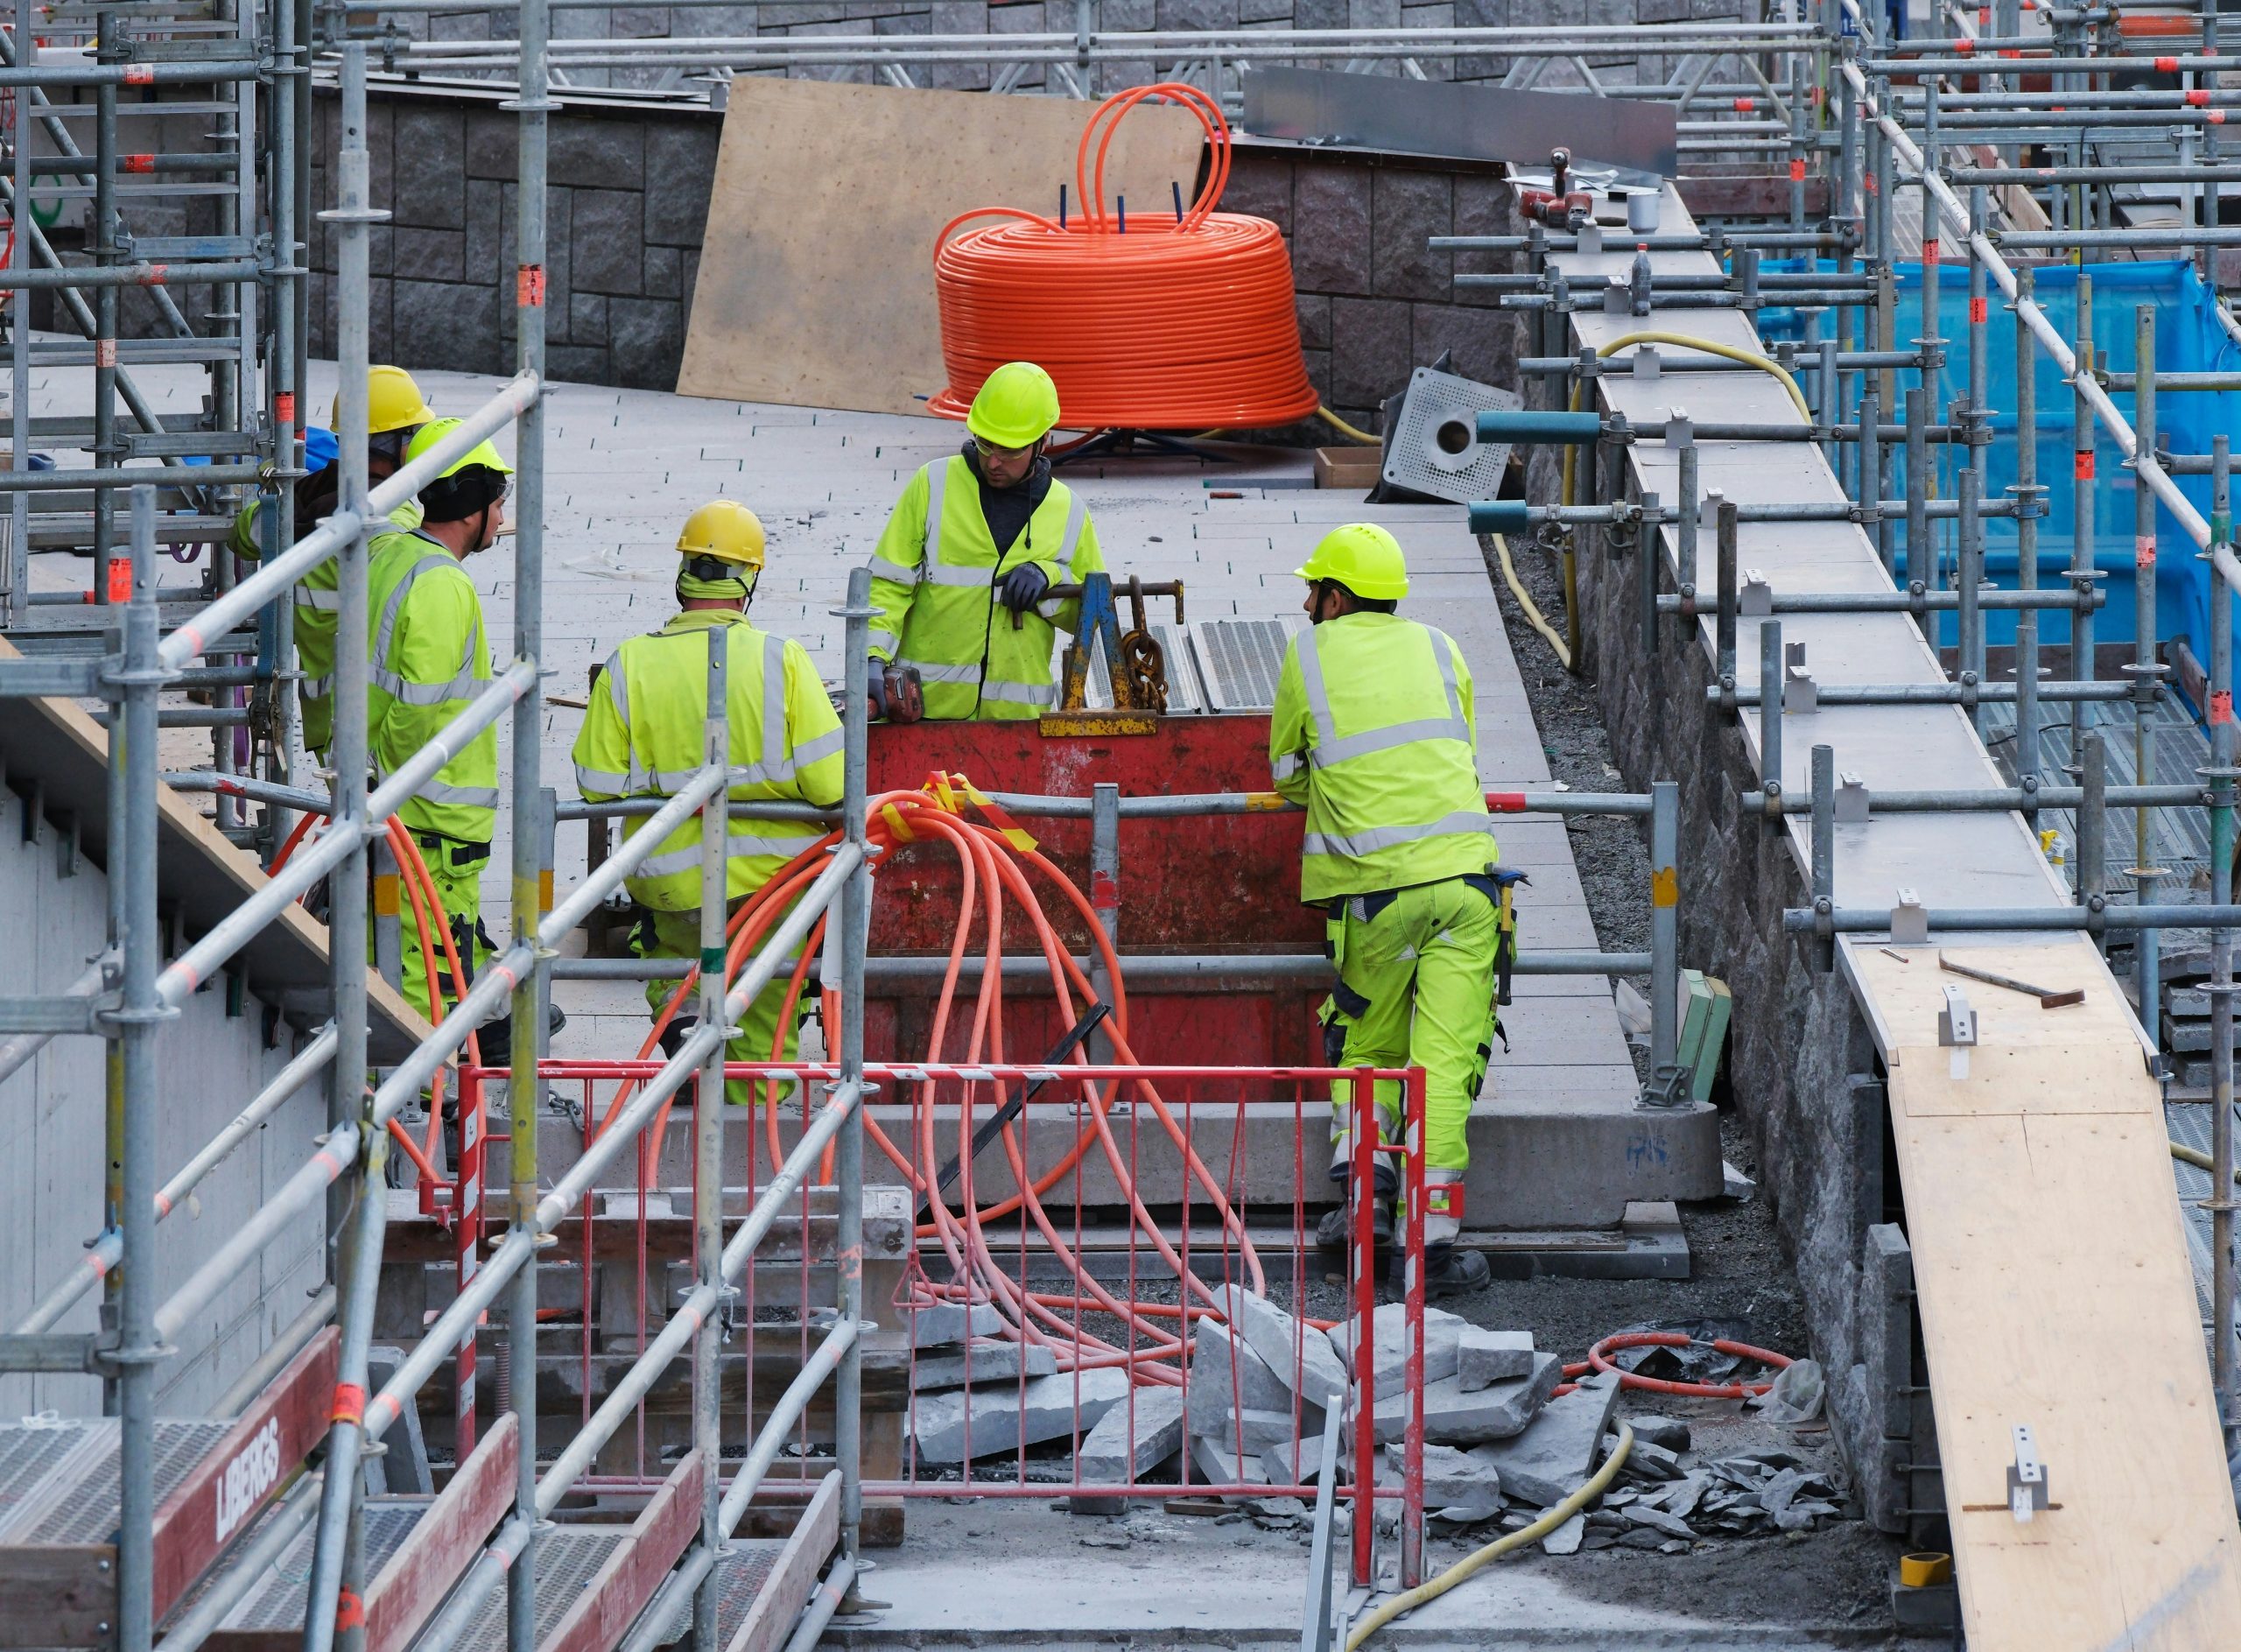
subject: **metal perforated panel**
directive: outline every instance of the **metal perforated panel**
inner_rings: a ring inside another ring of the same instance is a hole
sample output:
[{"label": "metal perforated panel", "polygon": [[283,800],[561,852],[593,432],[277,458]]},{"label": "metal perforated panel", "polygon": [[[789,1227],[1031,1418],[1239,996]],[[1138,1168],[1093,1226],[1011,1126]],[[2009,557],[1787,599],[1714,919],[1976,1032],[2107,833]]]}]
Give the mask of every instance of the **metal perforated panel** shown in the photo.
[{"label": "metal perforated panel", "polygon": [[1288,618],[1277,620],[1237,620],[1199,622],[1186,628],[1201,675],[1210,709],[1218,712],[1272,710],[1277,679],[1291,636],[1305,623],[1303,619]]},{"label": "metal perforated panel", "polygon": [[98,1461],[105,1445],[113,1451],[116,1425],[110,1422],[71,1422],[0,1428],[0,1542],[22,1543],[35,1539],[37,1510],[49,1501],[58,1484],[74,1483]]},{"label": "metal perforated panel", "polygon": [[[115,1444],[96,1457],[82,1459],[82,1472],[55,1484],[53,1495],[43,1501],[31,1516],[35,1542],[54,1544],[88,1543],[109,1541],[120,1519],[119,1471]],[[157,1421],[155,1427],[154,1494],[158,1507],[234,1426],[226,1420]]]},{"label": "metal perforated panel", "polygon": [[[1169,714],[1204,713],[1207,704],[1195,661],[1181,629],[1170,622],[1149,622],[1144,629],[1163,650],[1169,686],[1168,711]],[[1108,664],[1101,647],[1092,653],[1085,693],[1087,706],[1106,709],[1113,705]]]},{"label": "metal perforated panel", "polygon": [[[627,1528],[561,1527],[547,1531],[539,1539],[537,1573],[536,1638],[541,1645],[581,1595],[625,1536]],[[460,1652],[506,1652],[507,1590],[502,1585],[493,1592],[456,1642]]]},{"label": "metal perforated panel", "polygon": [[1392,433],[1384,448],[1383,482],[1435,498],[1464,503],[1496,498],[1510,454],[1510,444],[1481,444],[1476,435],[1476,417],[1480,411],[1521,409],[1522,398],[1515,392],[1421,366],[1414,370]]},{"label": "metal perforated panel", "polygon": [[[752,1606],[786,1544],[783,1540],[744,1540],[733,1543],[717,1565],[719,1643],[727,1646]],[[689,1598],[673,1613],[657,1645],[665,1647],[685,1641],[692,1627],[692,1606]]]},{"label": "metal perforated panel", "polygon": [[[315,1522],[298,1536],[226,1618],[222,1627],[236,1630],[292,1630],[302,1627],[315,1533]],[[432,1502],[427,1499],[402,1500],[369,1499],[363,1506],[368,1577],[372,1578],[393,1557]]]}]

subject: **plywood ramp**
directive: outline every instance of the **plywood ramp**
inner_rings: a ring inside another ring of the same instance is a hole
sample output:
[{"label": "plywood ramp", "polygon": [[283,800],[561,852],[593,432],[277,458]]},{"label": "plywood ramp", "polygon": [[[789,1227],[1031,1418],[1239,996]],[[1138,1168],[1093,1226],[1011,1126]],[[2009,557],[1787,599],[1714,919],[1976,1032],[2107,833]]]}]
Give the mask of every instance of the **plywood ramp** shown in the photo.
[{"label": "plywood ramp", "polygon": [[[2205,1339],[2174,1187],[2160,1099],[2127,1008],[2094,948],[2079,938],[2045,944],[1942,948],[1956,961],[2053,988],[2084,988],[2085,1003],[2048,1011],[2031,998],[1940,970],[1937,948],[1847,943],[1847,962],[1883,1050],[1968,1642],[1973,1652],[2186,1652],[2232,1644],[2241,1617],[2241,1539],[2216,1420]],[[2006,1505],[2013,1424],[2032,1426],[2055,1507],[2019,1524]],[[1943,988],[1960,985],[1978,1016],[1978,1043],[1959,1076],[1937,1033]]]},{"label": "plywood ramp", "polygon": [[[1077,213],[1076,147],[1095,104],[1063,99],[916,90],[743,75],[732,82],[678,390],[690,396],[894,413],[924,413],[923,399],[945,385],[931,262],[936,234],[956,215],[986,207],[1011,207],[1056,218],[1063,184]],[[1142,105],[1123,120],[1107,160],[1106,186],[1144,211],[1170,213],[1175,185],[1187,200],[1194,193],[1203,139],[1197,118],[1177,108]]]}]

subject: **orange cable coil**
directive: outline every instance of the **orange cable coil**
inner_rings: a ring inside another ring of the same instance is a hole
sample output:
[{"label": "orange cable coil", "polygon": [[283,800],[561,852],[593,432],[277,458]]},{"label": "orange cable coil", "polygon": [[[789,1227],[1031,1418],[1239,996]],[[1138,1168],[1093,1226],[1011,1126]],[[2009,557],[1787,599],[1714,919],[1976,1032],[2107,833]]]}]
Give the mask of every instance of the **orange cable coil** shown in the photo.
[{"label": "orange cable coil", "polygon": [[[1068,429],[1273,428],[1313,415],[1321,399],[1305,373],[1289,252],[1276,226],[1264,219],[1213,210],[1228,180],[1231,133],[1218,105],[1192,86],[1169,82],[1122,92],[1101,103],[1085,127],[1078,152],[1075,186],[1082,211],[1064,224],[1016,207],[979,208],[952,220],[937,236],[933,258],[948,385],[929,404],[942,416],[962,418],[987,375],[1007,361],[1033,360],[1052,375]],[[1167,205],[1127,216],[1106,206],[1105,163],[1120,117],[1148,98],[1184,105],[1201,122],[1212,158],[1205,187],[1178,221]],[[962,230],[960,227],[994,215],[1006,221]]]}]

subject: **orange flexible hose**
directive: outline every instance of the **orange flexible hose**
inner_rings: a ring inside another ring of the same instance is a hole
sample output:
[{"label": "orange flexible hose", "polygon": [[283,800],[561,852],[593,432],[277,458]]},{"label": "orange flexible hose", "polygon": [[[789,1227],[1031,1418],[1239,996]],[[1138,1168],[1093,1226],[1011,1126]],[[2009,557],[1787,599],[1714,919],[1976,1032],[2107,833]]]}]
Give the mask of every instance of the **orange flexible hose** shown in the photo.
[{"label": "orange flexible hose", "polygon": [[[1268,220],[1214,210],[1230,175],[1230,131],[1218,105],[1195,88],[1173,82],[1135,88],[1104,100],[1084,129],[1074,175],[1080,211],[1064,224],[1016,207],[988,207],[955,217],[937,235],[933,259],[948,386],[929,403],[934,413],[961,418],[986,376],[1006,361],[1033,360],[1051,373],[1067,428],[1198,429],[1276,427],[1314,414],[1320,403],[1302,355],[1291,267],[1282,234]],[[1199,120],[1212,156],[1205,185],[1180,215],[1165,201],[1143,202],[1133,215],[1106,192],[1106,165],[1121,118],[1147,100],[1182,105]]]},{"label": "orange flexible hose", "polygon": [[[1092,1103],[1069,1152],[1039,1177],[1029,1171],[1016,1121],[1000,1132],[1002,1155],[1017,1192],[984,1206],[966,1185],[958,1210],[934,1200],[918,1235],[939,1242],[955,1275],[945,1285],[918,1276],[914,1287],[925,1301],[955,1297],[997,1304],[1015,1339],[1049,1346],[1069,1370],[1126,1364],[1143,1381],[1175,1384],[1186,1340],[1163,1320],[1184,1325],[1217,1301],[1215,1290],[1187,1269],[1139,1196],[1105,1115],[1120,1086],[1085,1086]],[[871,837],[883,847],[906,837],[941,839],[959,854],[962,882],[959,917],[929,1035],[928,1060],[938,1060],[947,1044],[965,950],[977,941],[986,964],[966,1030],[965,1062],[1003,1062],[1001,970],[1007,896],[1026,917],[1049,961],[1059,1014],[1070,1023],[1091,988],[1029,886],[1024,868],[1031,868],[1063,893],[1094,940],[1114,981],[1112,1031],[1119,1061],[1131,1063],[1119,964],[1086,897],[1034,850],[1017,850],[994,828],[958,818],[921,791],[875,799]],[[1073,1172],[1092,1146],[1101,1149],[1128,1202],[1131,1220],[1187,1289],[1182,1306],[1134,1304],[1117,1298],[1090,1275],[1043,1205],[1043,1195]],[[728,981],[821,870],[831,835],[815,841],[741,903],[727,924],[726,977]],[[1071,1297],[1028,1291],[1001,1266],[984,1225],[1022,1212],[1078,1285]],[[1153,1085],[1132,1085],[1184,1156],[1187,1174],[1205,1191],[1257,1290],[1264,1278],[1239,1215]],[[920,1086],[911,1153],[902,1150],[868,1119],[873,1139],[922,1198],[939,1154],[930,1083]],[[1109,1315],[1130,1327],[1133,1346],[1118,1347],[1066,1320],[1061,1309]],[[696,968],[669,994],[638,1053],[644,1059],[698,984]],[[823,920],[811,927],[785,987],[787,1004],[797,1003],[818,952]],[[650,1122],[648,1165],[657,1165],[673,1097]],[[594,1134],[604,1130],[640,1081],[624,1080],[595,1121]],[[785,1154],[774,1106],[761,1121],[774,1163]],[[959,1155],[969,1156],[973,1111],[958,1107]],[[769,1058],[780,1060],[786,1017],[782,1014]]]}]

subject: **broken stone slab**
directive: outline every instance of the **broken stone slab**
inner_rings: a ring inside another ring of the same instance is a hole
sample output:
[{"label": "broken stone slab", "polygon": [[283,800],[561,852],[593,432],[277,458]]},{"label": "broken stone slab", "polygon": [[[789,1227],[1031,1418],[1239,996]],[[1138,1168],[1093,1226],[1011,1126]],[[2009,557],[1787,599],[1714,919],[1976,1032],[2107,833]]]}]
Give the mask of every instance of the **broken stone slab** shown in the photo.
[{"label": "broken stone slab", "polygon": [[1626,1519],[1635,1526],[1650,1528],[1671,1537],[1692,1541],[1697,1534],[1681,1518],[1643,1502],[1638,1502],[1627,1507],[1624,1513]]},{"label": "broken stone slab", "polygon": [[1541,1540],[1544,1551],[1551,1556],[1569,1556],[1578,1552],[1587,1531],[1587,1517],[1582,1514],[1575,1514]]},{"label": "broken stone slab", "polygon": [[1237,1411],[1289,1412],[1295,1401],[1292,1393],[1250,1346],[1222,1323],[1210,1318],[1198,1321],[1187,1380],[1189,1425],[1192,1432],[1220,1438],[1225,1424]]},{"label": "broken stone slab", "polygon": [[993,1304],[926,1304],[905,1313],[914,1350],[964,1343],[974,1338],[998,1336],[1003,1327],[1003,1319]]},{"label": "broken stone slab", "polygon": [[[1261,1452],[1261,1462],[1271,1483],[1315,1485],[1324,1469],[1322,1437],[1319,1432],[1296,1442],[1287,1441],[1266,1446]],[[1336,1458],[1340,1484],[1351,1479],[1350,1457],[1343,1440]]]},{"label": "broken stone slab", "polygon": [[1241,1446],[1247,1455],[1257,1456],[1266,1449],[1304,1438],[1320,1438],[1323,1417],[1315,1408],[1303,1408],[1306,1418],[1296,1423],[1289,1411],[1248,1410],[1229,1413],[1213,1426],[1201,1428],[1193,1424],[1192,1431],[1234,1452]]},{"label": "broken stone slab", "polygon": [[[1678,1454],[1637,1435],[1621,1472],[1633,1478],[1658,1480],[1670,1480],[1679,1479],[1683,1473]],[[1605,1436],[1604,1445],[1606,1453],[1616,1450],[1619,1437],[1614,1432]]]},{"label": "broken stone slab", "polygon": [[1690,1447],[1691,1438],[1689,1424],[1682,1420],[1659,1416],[1643,1416],[1625,1418],[1634,1432],[1638,1442],[1647,1442],[1675,1452],[1687,1452]]},{"label": "broken stone slab", "polygon": [[1090,1431],[1126,1395],[1130,1385],[1126,1372],[1110,1367],[1035,1378],[1023,1386],[953,1389],[918,1397],[912,1407],[912,1426],[918,1459],[925,1463],[959,1463],[964,1461],[969,1431],[971,1452],[975,1458],[1072,1435],[1077,1427]]},{"label": "broken stone slab", "polygon": [[1571,1393],[1549,1400],[1522,1434],[1474,1447],[1474,1453],[1499,1472],[1507,1495],[1545,1508],[1556,1505],[1587,1479],[1617,1403],[1619,1379],[1618,1372],[1603,1372],[1584,1379]]},{"label": "broken stone slab", "polygon": [[[1428,1504],[1465,1505],[1498,1510],[1502,1500],[1500,1475],[1490,1466],[1453,1446],[1428,1443],[1422,1448],[1425,1500]],[[1395,1441],[1386,1447],[1387,1466],[1395,1476],[1406,1477],[1406,1442]]]},{"label": "broken stone slab", "polygon": [[1191,1462],[1198,1480],[1205,1485],[1270,1484],[1270,1476],[1257,1455],[1240,1458],[1208,1438],[1194,1436],[1191,1441]]},{"label": "broken stone slab", "polygon": [[[1078,1448],[1077,1478],[1084,1483],[1120,1484],[1141,1479],[1177,1452],[1183,1444],[1184,1397],[1181,1388],[1164,1385],[1142,1387],[1107,1410]],[[1071,1512],[1086,1515],[1124,1515],[1131,1500],[1117,1497],[1076,1496],[1071,1500]]]},{"label": "broken stone slab", "polygon": [[1535,1360],[1534,1342],[1531,1332],[1488,1330],[1474,1326],[1463,1331],[1458,1341],[1457,1370],[1464,1392],[1478,1392],[1495,1382],[1526,1377],[1532,1374]]},{"label": "broken stone slab", "polygon": [[[1372,1319],[1375,1356],[1371,1368],[1374,1392],[1380,1395],[1393,1392],[1406,1374],[1404,1340],[1407,1320],[1406,1303],[1389,1303],[1376,1307]],[[1472,1328],[1461,1317],[1428,1305],[1423,1311],[1425,1353],[1423,1376],[1427,1383],[1438,1381],[1457,1373],[1457,1346]],[[1359,1322],[1350,1315],[1328,1334],[1331,1345],[1350,1376],[1354,1371],[1353,1346]]]},{"label": "broken stone slab", "polygon": [[1053,1374],[1057,1368],[1054,1351],[1048,1346],[996,1341],[972,1343],[957,1353],[917,1359],[911,1370],[914,1390],[920,1393],[996,1381],[1017,1382],[1023,1374],[1029,1380]]},{"label": "broken stone slab", "polygon": [[1350,1379],[1327,1333],[1295,1318],[1278,1304],[1233,1283],[1222,1288],[1226,1318],[1287,1389],[1319,1406],[1345,1393]]},{"label": "broken stone slab", "polygon": [[[1457,1376],[1426,1385],[1423,1394],[1425,1439],[1448,1445],[1468,1445],[1511,1438],[1527,1430],[1562,1380],[1562,1360],[1555,1354],[1537,1353],[1530,1376],[1497,1383],[1477,1392],[1465,1393]],[[1380,1442],[1400,1438],[1407,1425],[1409,1395],[1399,1393],[1376,1406],[1376,1427]]]}]

